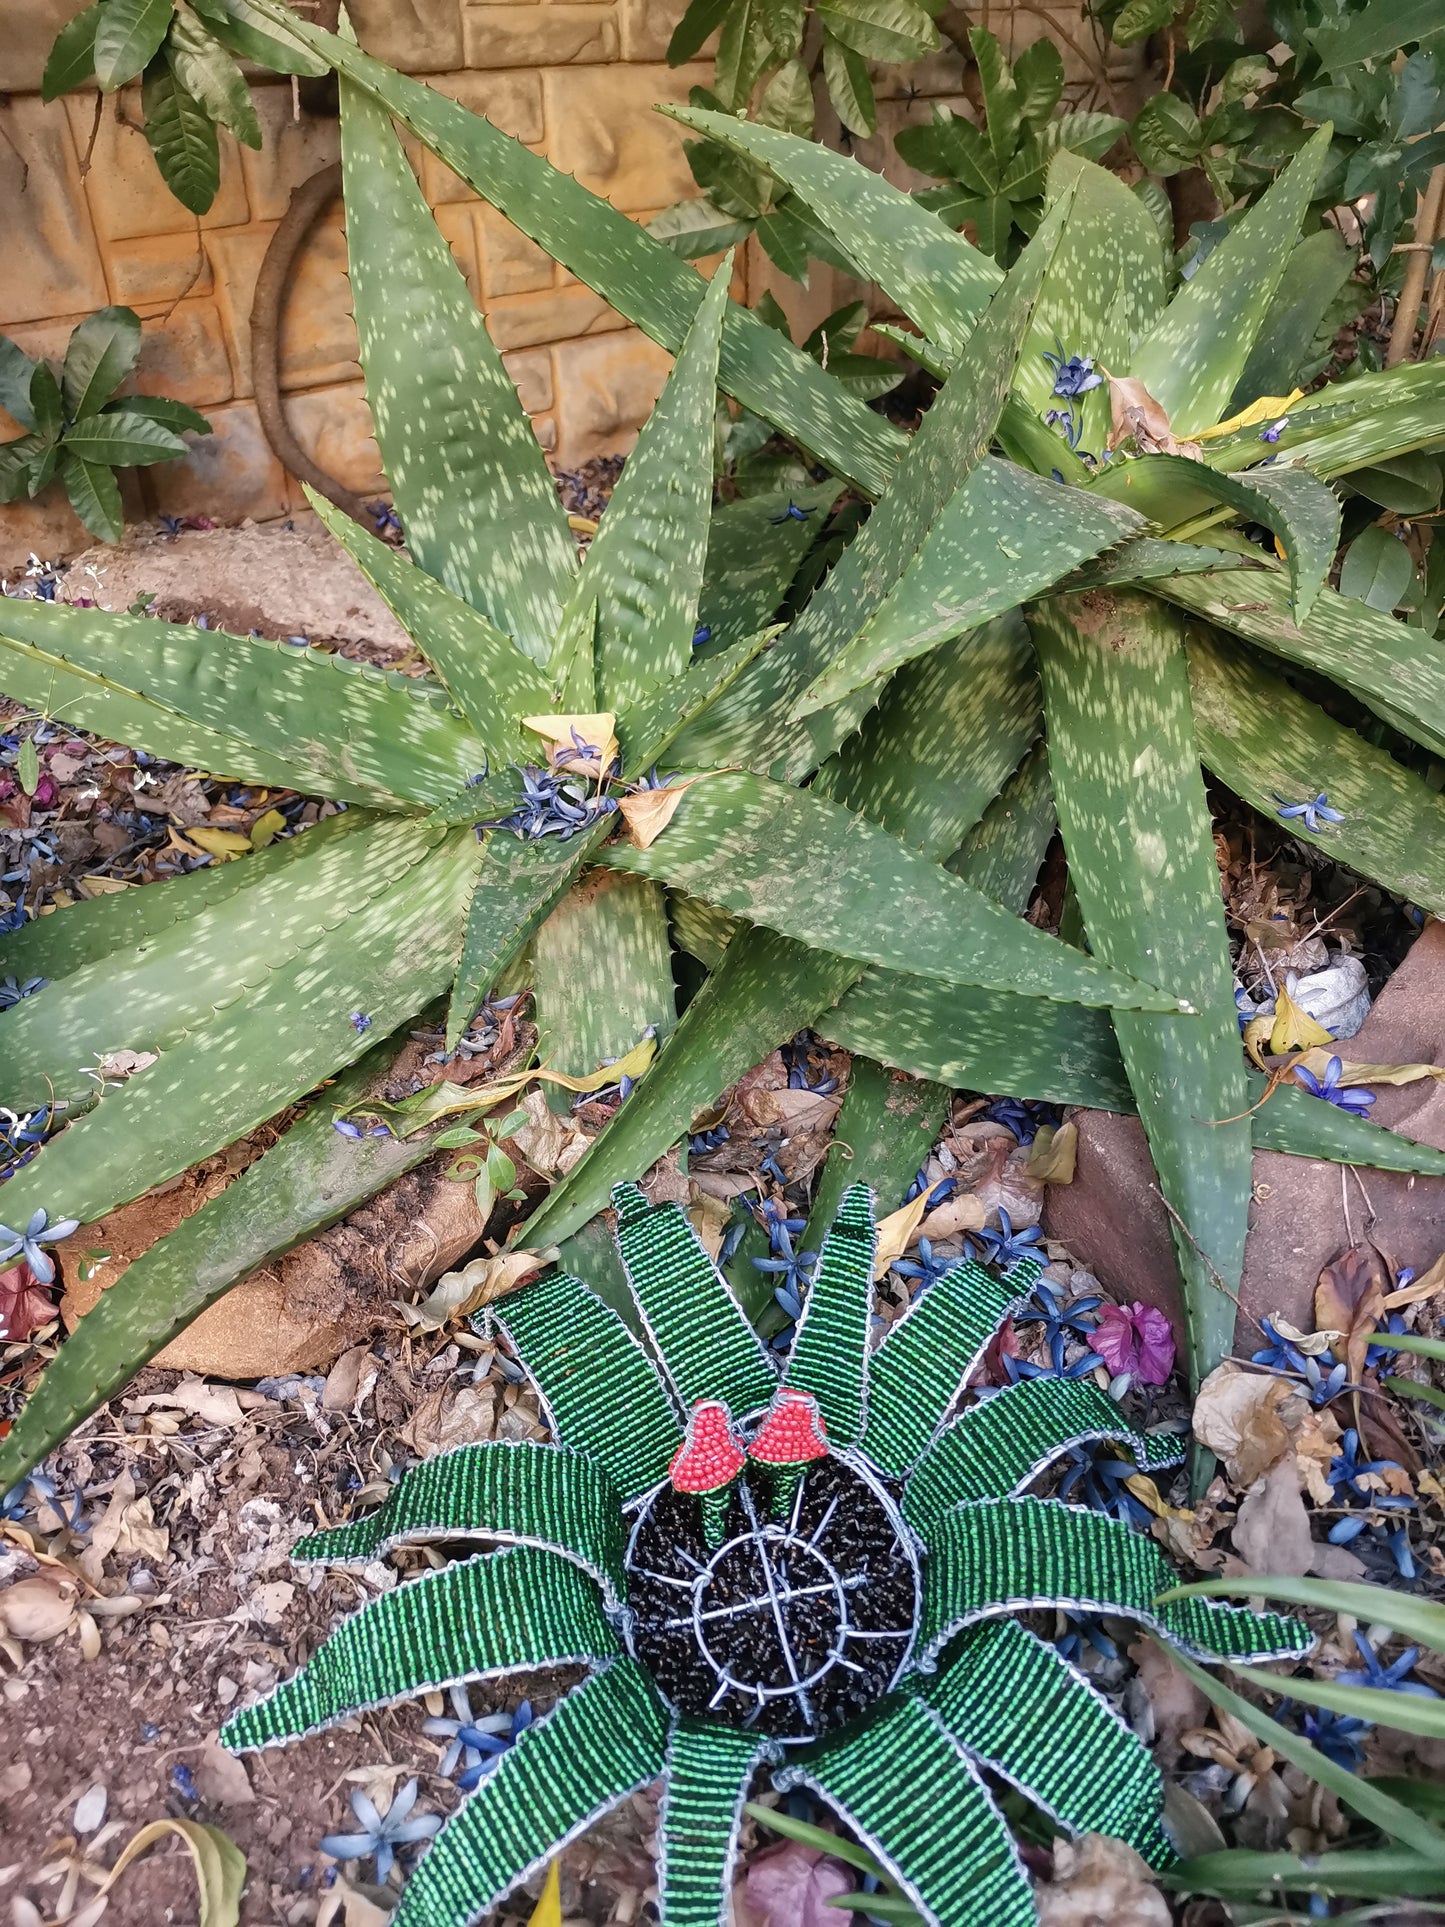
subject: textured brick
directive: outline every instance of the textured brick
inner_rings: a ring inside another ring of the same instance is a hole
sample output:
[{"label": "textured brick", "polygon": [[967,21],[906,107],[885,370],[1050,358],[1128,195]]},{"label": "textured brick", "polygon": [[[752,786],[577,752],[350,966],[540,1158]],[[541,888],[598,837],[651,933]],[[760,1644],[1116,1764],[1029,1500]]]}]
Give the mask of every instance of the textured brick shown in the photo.
[{"label": "textured brick", "polygon": [[138,366],[126,389],[144,394],[167,395],[203,410],[231,400],[235,392],[233,373],[216,304],[206,300],[191,300],[143,321],[142,346]]},{"label": "textured brick", "polygon": [[362,47],[375,57],[405,72],[430,74],[456,68],[463,58],[459,0],[349,0],[349,11]]},{"label": "textured brick", "polygon": [[283,516],[287,510],[286,474],[264,439],[255,403],[241,402],[210,412],[213,436],[194,442],[189,457],[147,470],[147,491],[158,512],[179,515],[203,512],[221,521],[266,520]]},{"label": "textured brick", "polygon": [[6,9],[4,21],[4,53],[0,65],[0,86],[10,93],[38,91],[51,47],[60,28],[87,4],[89,0],[19,0],[18,4]]},{"label": "textured brick", "polygon": [[[385,487],[380,454],[373,435],[372,420],[360,381],[346,386],[314,390],[288,400],[286,415],[300,445],[326,473],[360,494],[372,496]],[[294,480],[289,484],[288,499],[293,507],[305,506],[305,497]]]},{"label": "textured brick", "polygon": [[262,127],[263,147],[259,152],[243,147],[241,157],[251,217],[260,221],[276,221],[285,216],[294,188],[340,157],[339,121],[334,117],[322,118],[303,113],[299,121],[294,118],[292,92],[289,86],[253,86],[252,95]]},{"label": "textured brick", "polygon": [[605,72],[563,68],[543,75],[552,161],[592,190],[627,211],[661,206],[696,191],[683,151],[683,129],[652,110],[657,102],[685,103],[690,87],[706,83],[711,69],[698,64],[673,70],[663,66],[618,67]]},{"label": "textured brick", "polygon": [[[686,10],[686,0],[620,0],[619,17],[622,59],[627,62],[664,62],[673,31]],[[710,50],[715,47],[715,37],[708,43]]]},{"label": "textured brick", "polygon": [[569,467],[599,454],[629,451],[671,368],[671,357],[635,329],[627,329],[595,340],[567,340],[553,350],[561,403],[557,457]]},{"label": "textured brick", "polygon": [[0,104],[0,206],[4,211],[4,271],[0,275],[0,326],[65,314],[75,314],[104,305],[108,298],[102,264],[85,203],[66,114],[58,104],[47,108],[34,96]]},{"label": "textured brick", "polygon": [[467,5],[464,15],[465,54],[467,66],[482,70],[513,67],[536,67],[566,63],[616,62],[620,53],[616,18],[609,8],[528,4],[510,5]]},{"label": "textured brick", "polygon": [[[356,378],[360,372],[340,206],[316,225],[296,259],[283,309],[279,344],[281,383],[286,390],[331,385]],[[254,394],[250,316],[257,277],[274,229],[252,227],[212,237],[210,244],[224,294],[222,305],[228,342],[236,370],[238,395]]]},{"label": "textured brick", "polygon": [[621,329],[628,325],[602,297],[578,283],[569,287],[538,294],[500,297],[487,303],[487,316],[491,335],[499,348],[505,350],[526,347]]},{"label": "textured brick", "polygon": [[[197,219],[173,197],[161,177],[141,126],[140,88],[130,87],[111,97],[100,119],[91,167],[85,181],[85,194],[98,235],[105,241],[183,232],[194,232]],[[237,144],[229,134],[221,135],[221,185],[211,209],[198,219],[205,229],[233,226],[247,221],[248,207]],[[78,152],[88,144],[94,117],[91,96],[67,96],[63,102]]]},{"label": "textured brick", "polygon": [[552,408],[554,400],[554,388],[550,353],[546,349],[507,354],[503,359],[506,371],[516,387],[523,405],[529,415],[537,415]]},{"label": "textured brick", "polygon": [[492,207],[484,205],[476,211],[483,284],[488,304],[497,296],[539,292],[553,287],[556,271],[552,258]]},{"label": "textured brick", "polygon": [[194,232],[139,238],[106,246],[105,265],[112,300],[131,306],[177,301],[188,296],[203,296],[213,292],[212,270],[202,240]]}]

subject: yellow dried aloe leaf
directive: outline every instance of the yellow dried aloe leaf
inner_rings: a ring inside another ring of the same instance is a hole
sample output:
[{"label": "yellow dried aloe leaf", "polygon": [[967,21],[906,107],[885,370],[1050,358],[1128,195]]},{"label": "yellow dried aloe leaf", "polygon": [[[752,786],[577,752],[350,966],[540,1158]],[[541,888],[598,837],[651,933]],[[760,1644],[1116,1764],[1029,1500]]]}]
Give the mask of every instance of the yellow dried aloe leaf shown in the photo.
[{"label": "yellow dried aloe leaf", "polygon": [[[616,716],[611,711],[584,714],[565,714],[523,717],[523,726],[541,736],[549,745],[549,757],[556,764],[559,751],[566,757],[565,768],[599,778],[619,756],[620,747],[615,728]],[[601,751],[598,759],[587,759],[568,753],[576,751],[576,739]]]}]

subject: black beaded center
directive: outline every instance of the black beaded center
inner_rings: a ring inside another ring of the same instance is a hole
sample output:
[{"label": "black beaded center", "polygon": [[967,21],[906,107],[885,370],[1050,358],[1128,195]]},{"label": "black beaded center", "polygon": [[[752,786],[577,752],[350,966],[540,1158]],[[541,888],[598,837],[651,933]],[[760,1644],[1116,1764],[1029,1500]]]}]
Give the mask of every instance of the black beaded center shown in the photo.
[{"label": "black beaded center", "polygon": [[912,1648],[919,1602],[917,1565],[895,1508],[883,1490],[832,1455],[809,1466],[780,1511],[774,1508],[772,1476],[752,1466],[731,1491],[720,1549],[706,1544],[700,1501],[663,1486],[637,1520],[628,1554],[630,1650],[676,1707],[791,1744],[815,1739],[866,1709],[891,1688]]}]

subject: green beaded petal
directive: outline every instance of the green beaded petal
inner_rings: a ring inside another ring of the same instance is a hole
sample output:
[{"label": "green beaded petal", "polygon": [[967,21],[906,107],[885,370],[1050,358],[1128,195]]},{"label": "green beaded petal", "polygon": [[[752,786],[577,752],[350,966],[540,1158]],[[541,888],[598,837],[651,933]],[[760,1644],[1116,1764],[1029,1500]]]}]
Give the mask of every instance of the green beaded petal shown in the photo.
[{"label": "green beaded petal", "polygon": [[591,1458],[607,1473],[625,1500],[631,1500],[663,1479],[683,1437],[676,1410],[653,1364],[622,1321],[581,1282],[563,1271],[533,1282],[495,1306],[491,1314],[513,1342],[546,1407],[559,1440]]},{"label": "green beaded petal", "polygon": [[660,1914],[663,1927],[723,1927],[730,1914],[733,1877],[743,1807],[751,1779],[766,1750],[757,1738],[713,1722],[686,1717],[677,1722],[669,1739],[660,1822]]},{"label": "green beaded petal", "polygon": [[470,1927],[593,1822],[662,1772],[666,1734],[665,1710],[642,1669],[627,1657],[618,1657],[517,1739],[436,1837],[408,1881],[391,1927]]},{"label": "green beaded petal", "polygon": [[873,1268],[877,1242],[873,1193],[865,1184],[854,1184],[845,1191],[832,1226],[823,1242],[817,1273],[809,1287],[788,1364],[786,1385],[811,1393],[817,1398],[830,1444],[837,1450],[857,1443],[863,1433],[873,1295]]},{"label": "green beaded petal", "polygon": [[478,1538],[510,1544],[537,1546],[574,1561],[601,1585],[608,1606],[622,1604],[626,1590],[621,1498],[607,1474],[589,1458],[569,1448],[530,1441],[508,1440],[467,1445],[424,1461],[401,1477],[383,1506],[366,1517],[336,1529],[302,1538],[291,1551],[294,1562],[362,1566],[384,1557],[398,1545]]},{"label": "green beaded petal", "polygon": [[1026,1380],[1001,1390],[964,1412],[930,1447],[913,1471],[904,1498],[904,1514],[918,1530],[961,1501],[1011,1495],[1024,1487],[1075,1444],[1108,1438],[1129,1447],[1141,1469],[1150,1471],[1180,1464],[1186,1453],[1179,1437],[1150,1438],[1131,1431],[1116,1403],[1091,1381],[1049,1376]]},{"label": "green beaded petal", "polygon": [[921,1694],[962,1747],[1016,1785],[1070,1833],[1102,1832],[1124,1840],[1157,1869],[1177,1858],[1161,1826],[1164,1786],[1151,1754],[1105,1698],[1052,1647],[1010,1619],[979,1623],[961,1634],[947,1668],[923,1687]]},{"label": "green beaded petal", "polygon": [[965,1259],[924,1289],[873,1356],[870,1373],[868,1421],[862,1448],[885,1471],[898,1477],[925,1452],[1004,1318],[1028,1297],[1043,1267],[1035,1260],[1021,1260],[1002,1281],[973,1259]]},{"label": "green beaded petal", "polygon": [[738,1419],[769,1404],[779,1380],[756,1333],[679,1205],[670,1203],[653,1206],[636,1184],[619,1184],[612,1190],[620,1255],[647,1331],[684,1411],[703,1398],[723,1400]]},{"label": "green beaded petal", "polygon": [[599,1663],[617,1654],[618,1642],[602,1613],[595,1584],[579,1567],[559,1555],[529,1547],[478,1556],[428,1573],[371,1600],[336,1629],[301,1670],[264,1699],[236,1714],[221,1730],[221,1744],[236,1752],[285,1744],[368,1709],[452,1684],[547,1666]]},{"label": "green beaded petal", "polygon": [[1298,1656],[1315,1643],[1306,1625],[1287,1617],[1193,1599],[1155,1606],[1155,1598],[1177,1581],[1154,1540],[1119,1520],[1051,1500],[1025,1497],[963,1503],[928,1527],[919,1661],[926,1665],[967,1623],[1004,1612],[1059,1605],[1119,1614],[1137,1620],[1197,1659],[1225,1658],[1247,1663]]},{"label": "green beaded petal", "polygon": [[774,1775],[777,1786],[809,1786],[837,1808],[932,1927],[1037,1927],[1032,1889],[1007,1826],[965,1754],[925,1702],[911,1697],[882,1702],[868,1722],[825,1742],[802,1762]]}]

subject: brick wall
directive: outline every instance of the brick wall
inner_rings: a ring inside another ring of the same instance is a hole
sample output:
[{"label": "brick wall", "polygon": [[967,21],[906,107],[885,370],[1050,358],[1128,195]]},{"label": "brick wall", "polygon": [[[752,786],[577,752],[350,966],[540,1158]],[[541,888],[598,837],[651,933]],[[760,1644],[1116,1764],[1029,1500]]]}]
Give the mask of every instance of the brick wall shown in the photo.
[{"label": "brick wall", "polygon": [[[25,0],[8,11],[0,54],[0,206],[5,210],[0,326],[29,352],[59,356],[74,323],[105,303],[126,303],[144,318],[144,348],[134,388],[179,397],[207,413],[215,432],[187,458],[124,477],[129,516],[201,512],[226,521],[288,516],[303,499],[264,441],[253,399],[248,321],[257,271],[294,186],[338,155],[337,122],[294,113],[290,83],[260,78],[254,90],[266,140],[259,154],[224,136],[222,186],[211,211],[198,221],[171,197],[154,168],[131,89],[101,104],[90,91],[45,106],[36,90],[52,38],[83,0]],[[656,101],[683,101],[709,65],[669,70],[664,50],[684,0],[509,0],[349,0],[363,46],[474,107],[639,220],[693,190],[676,125],[651,112]],[[629,447],[668,370],[666,355],[550,260],[430,156],[415,152],[424,188],[550,456],[562,466]],[[361,493],[383,485],[357,361],[339,207],[311,235],[294,275],[281,342],[281,379],[295,433],[322,466]],[[962,106],[962,62],[945,52],[911,70],[880,73],[880,134],[854,151],[901,180],[890,136],[942,97]],[[57,486],[34,503],[0,507],[0,564],[34,549],[55,558],[89,545]],[[752,250],[739,275],[739,294],[771,288],[797,322],[810,326],[850,291],[826,268],[802,292]],[[1015,29],[1021,45],[1042,26],[1034,13]],[[0,440],[19,431],[0,411]]]}]

